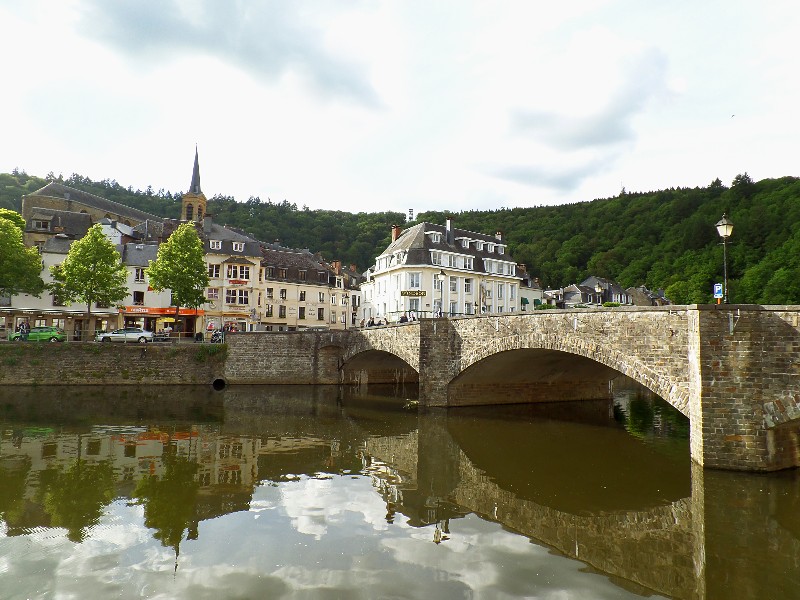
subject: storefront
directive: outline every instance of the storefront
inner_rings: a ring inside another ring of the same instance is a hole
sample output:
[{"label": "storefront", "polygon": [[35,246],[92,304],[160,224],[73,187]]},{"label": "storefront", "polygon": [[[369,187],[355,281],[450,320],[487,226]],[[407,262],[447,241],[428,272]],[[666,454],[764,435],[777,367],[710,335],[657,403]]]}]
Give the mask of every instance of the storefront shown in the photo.
[{"label": "storefront", "polygon": [[172,307],[125,306],[120,309],[121,325],[127,327],[139,327],[157,333],[169,333],[174,335],[193,336],[195,332],[203,331],[205,311],[201,309],[179,308],[176,316],[176,309]]}]

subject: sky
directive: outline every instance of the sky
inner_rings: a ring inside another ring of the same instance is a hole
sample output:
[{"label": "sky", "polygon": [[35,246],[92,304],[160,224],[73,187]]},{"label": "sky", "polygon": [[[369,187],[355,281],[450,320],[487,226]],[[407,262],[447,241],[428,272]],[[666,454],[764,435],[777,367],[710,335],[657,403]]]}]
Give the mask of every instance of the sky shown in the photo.
[{"label": "sky", "polygon": [[795,0],[673,0],[470,1],[466,0],[117,0],[0,0],[0,64],[4,76],[0,94],[0,173],[19,169],[33,175],[77,173],[95,180],[112,179],[127,187],[181,192],[190,186],[195,147],[199,151],[202,189],[208,198],[220,193],[244,201],[254,196],[308,207],[352,212],[496,209],[560,204],[616,196],[624,187],[628,192],[707,185],[717,177],[727,185],[744,171],[756,180],[797,174],[800,139],[800,3]]}]

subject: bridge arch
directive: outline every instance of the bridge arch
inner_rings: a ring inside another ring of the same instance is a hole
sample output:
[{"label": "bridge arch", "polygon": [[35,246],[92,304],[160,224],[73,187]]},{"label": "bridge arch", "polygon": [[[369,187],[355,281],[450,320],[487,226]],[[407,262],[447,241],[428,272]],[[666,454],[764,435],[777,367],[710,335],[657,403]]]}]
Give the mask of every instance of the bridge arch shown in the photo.
[{"label": "bridge arch", "polygon": [[[677,381],[666,373],[658,371],[632,354],[583,336],[567,335],[547,335],[540,333],[527,333],[502,336],[471,343],[462,353],[458,372],[449,384],[454,384],[452,392],[448,391],[448,400],[455,399],[456,389],[476,379],[476,373],[480,373],[485,381],[493,361],[505,361],[507,366],[495,367],[503,382],[507,383],[515,378],[509,366],[527,370],[527,378],[516,377],[517,381],[533,382],[532,378],[537,376],[563,380],[566,371],[570,370],[574,376],[582,376],[586,382],[595,381],[608,383],[618,372],[639,383],[661,397],[685,415],[689,416],[688,402],[689,392],[686,382]],[[546,363],[537,369],[535,364],[539,361]]]}]

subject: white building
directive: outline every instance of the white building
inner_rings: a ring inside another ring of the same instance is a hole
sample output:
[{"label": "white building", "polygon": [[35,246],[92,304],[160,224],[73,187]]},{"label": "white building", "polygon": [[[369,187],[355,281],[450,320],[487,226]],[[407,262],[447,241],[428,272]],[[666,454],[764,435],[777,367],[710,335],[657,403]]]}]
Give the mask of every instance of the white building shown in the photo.
[{"label": "white building", "polygon": [[397,226],[392,227],[392,242],[377,259],[374,267],[367,272],[367,281],[362,286],[362,315],[366,323],[371,318],[397,322],[403,314],[420,317],[510,313],[518,311],[520,307],[520,277],[516,270],[516,263],[511,256],[500,232],[493,236],[454,228],[452,219],[448,219],[444,226],[423,222],[403,231]]}]

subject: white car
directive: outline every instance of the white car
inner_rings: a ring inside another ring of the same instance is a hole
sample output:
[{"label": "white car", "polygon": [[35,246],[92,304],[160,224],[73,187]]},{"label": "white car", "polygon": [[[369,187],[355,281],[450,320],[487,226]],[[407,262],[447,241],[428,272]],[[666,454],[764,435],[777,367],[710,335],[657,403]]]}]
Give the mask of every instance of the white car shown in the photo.
[{"label": "white car", "polygon": [[95,341],[104,342],[122,342],[145,343],[153,341],[154,334],[152,332],[135,327],[127,327],[109,332],[100,332],[96,334]]}]

